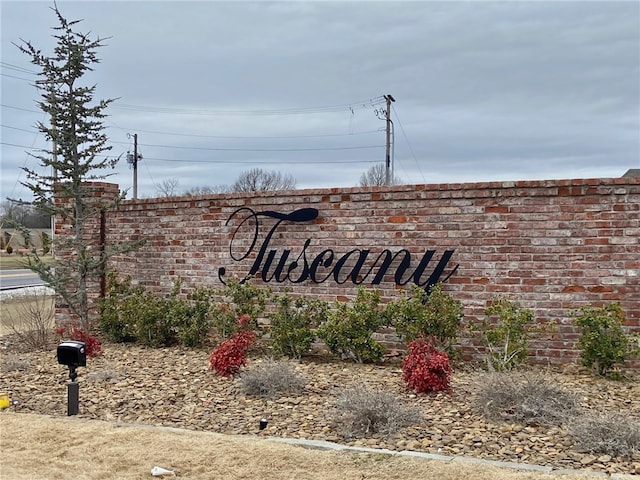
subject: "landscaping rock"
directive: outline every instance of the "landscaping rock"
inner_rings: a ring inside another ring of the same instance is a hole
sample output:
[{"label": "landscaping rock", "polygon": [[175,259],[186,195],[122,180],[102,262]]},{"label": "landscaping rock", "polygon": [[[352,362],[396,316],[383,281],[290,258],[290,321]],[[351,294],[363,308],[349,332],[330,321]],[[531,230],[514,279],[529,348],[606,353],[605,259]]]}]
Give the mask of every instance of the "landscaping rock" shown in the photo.
[{"label": "landscaping rock", "polygon": [[[288,394],[279,398],[271,399],[243,395],[236,378],[220,377],[208,369],[209,351],[178,348],[151,349],[131,345],[105,344],[103,356],[88,360],[87,368],[78,368],[80,388],[80,417],[120,422],[170,426],[230,434],[264,435],[308,439],[398,451],[408,450],[550,466],[556,469],[588,469],[609,474],[640,474],[640,454],[625,459],[608,455],[574,451],[574,440],[565,428],[486,421],[474,404],[474,397],[485,380],[484,372],[476,370],[455,370],[452,377],[452,388],[446,392],[419,395],[407,389],[402,380],[402,372],[397,362],[383,365],[360,365],[325,359],[307,358],[291,364],[308,382],[299,396]],[[362,384],[396,395],[407,403],[420,406],[422,421],[388,437],[373,435],[357,439],[348,439],[340,436],[334,426],[335,401],[339,392]],[[55,362],[55,351],[20,353],[29,362],[25,370],[7,372],[0,367],[0,384],[18,404],[13,410],[61,416],[66,415],[66,386],[69,370]],[[586,409],[599,412],[614,411],[639,419],[640,375],[634,373],[629,381],[619,382],[604,380],[577,366],[543,369],[556,384],[579,394]],[[268,428],[259,433],[258,427],[260,418],[269,419]],[[258,359],[249,359],[248,369]]]}]

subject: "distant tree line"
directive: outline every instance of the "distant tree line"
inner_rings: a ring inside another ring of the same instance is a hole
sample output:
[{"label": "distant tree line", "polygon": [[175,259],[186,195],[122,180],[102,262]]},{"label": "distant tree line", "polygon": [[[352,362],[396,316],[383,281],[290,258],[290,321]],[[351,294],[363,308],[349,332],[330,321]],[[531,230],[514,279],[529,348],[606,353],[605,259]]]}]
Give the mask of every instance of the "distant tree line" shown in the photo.
[{"label": "distant tree line", "polygon": [[0,222],[3,228],[14,228],[18,227],[31,228],[50,228],[51,224],[51,215],[31,204],[17,201],[6,200],[0,204]]},{"label": "distant tree line", "polygon": [[[230,185],[196,186],[184,191],[180,191],[178,179],[165,180],[155,187],[156,193],[159,197],[167,197],[185,195],[200,195],[239,192],[278,191],[295,189],[297,184],[296,179],[290,174],[284,174],[278,171],[268,171],[258,168],[253,168],[240,174],[234,183]],[[381,186],[386,184],[386,170],[384,164],[376,164],[361,175],[359,183],[360,187]],[[391,183],[395,185],[405,183],[399,177],[394,176]]]}]

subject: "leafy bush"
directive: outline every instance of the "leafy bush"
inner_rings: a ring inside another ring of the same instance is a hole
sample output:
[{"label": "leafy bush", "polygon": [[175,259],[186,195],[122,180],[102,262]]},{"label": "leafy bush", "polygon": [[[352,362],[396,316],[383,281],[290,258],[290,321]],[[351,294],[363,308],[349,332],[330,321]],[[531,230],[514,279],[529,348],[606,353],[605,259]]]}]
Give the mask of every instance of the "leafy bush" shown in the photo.
[{"label": "leafy bush", "polygon": [[275,353],[293,358],[300,358],[308,352],[315,338],[315,333],[311,330],[316,327],[327,317],[328,305],[325,301],[302,298],[293,299],[286,293],[283,295],[275,296],[274,301],[277,306],[276,311],[269,315],[270,321],[270,329],[272,344]]},{"label": "leafy bush", "polygon": [[181,345],[188,347],[195,347],[203,345],[208,337],[209,331],[211,327],[211,319],[210,312],[213,300],[214,290],[206,288],[197,288],[195,291],[187,296],[187,301],[181,301],[174,298],[169,310],[169,315],[175,322],[178,332],[178,338]]},{"label": "leafy bush", "polygon": [[[255,342],[256,336],[254,332],[250,330],[244,329],[236,332],[232,338],[224,341],[213,351],[210,357],[210,369],[215,370],[220,376],[229,376],[237,373],[242,366],[246,365],[246,353],[249,347]],[[243,315],[238,320],[239,329],[246,328],[250,318],[248,315]]]},{"label": "leafy bush", "polygon": [[409,343],[409,350],[408,354],[403,361],[403,380],[413,389],[417,392],[429,392],[445,390],[450,386],[451,367],[448,357],[446,353],[437,349],[429,342],[421,338]]},{"label": "leafy bush", "polygon": [[278,397],[281,394],[299,394],[302,390],[306,383],[305,379],[298,375],[289,364],[282,362],[269,361],[242,373],[240,377],[240,386],[244,394],[248,395],[272,398]]},{"label": "leafy bush", "polygon": [[139,309],[137,315],[134,319],[137,340],[143,344],[155,347],[171,346],[177,343],[177,329],[174,322],[175,314],[170,314],[172,307],[175,309],[176,286],[174,283],[174,288],[167,299],[161,297],[149,292],[144,291],[140,297]]},{"label": "leafy bush", "polygon": [[377,433],[384,436],[392,435],[407,426],[418,423],[421,418],[420,409],[414,405],[407,405],[397,396],[362,385],[354,388],[346,389],[341,392],[337,400],[337,410],[334,420],[334,424],[339,433],[348,438],[365,436],[369,434]]},{"label": "leafy bush", "polygon": [[85,351],[87,356],[91,358],[95,357],[103,352],[101,343],[99,339],[93,335],[85,331],[74,322],[71,322],[67,325],[58,324],[55,329],[55,333],[61,338],[67,338],[71,340],[78,341],[85,343]]},{"label": "leafy bush", "polygon": [[448,354],[452,353],[453,344],[457,338],[463,313],[463,308],[461,302],[442,290],[442,284],[438,283],[431,288],[428,293],[420,287],[413,285],[409,296],[389,302],[386,308],[386,313],[397,332],[408,343],[420,337],[427,338],[432,338],[437,342],[437,346],[444,349]]},{"label": "leafy bush", "polygon": [[155,347],[172,345],[178,342],[185,346],[190,347],[202,345],[207,338],[211,321],[209,313],[214,292],[205,288],[198,288],[184,299],[178,297],[182,283],[179,279],[175,282],[170,294],[165,298],[149,292],[142,286],[132,286],[130,276],[121,281],[113,271],[108,277],[108,294],[99,302],[101,331],[106,334],[111,341],[122,342],[138,341],[144,344]]},{"label": "leafy bush", "polygon": [[531,332],[543,330],[546,326],[540,327],[532,325],[534,318],[533,312],[529,309],[524,308],[518,303],[503,297],[493,299],[484,312],[488,317],[497,316],[497,321],[490,321],[486,318],[480,325],[470,324],[471,329],[482,336],[488,352],[487,361],[489,368],[500,371],[514,368],[524,363],[528,356],[527,346]]},{"label": "leafy bush", "polygon": [[356,298],[350,303],[346,302],[337,302],[334,310],[329,313],[328,319],[315,331],[319,338],[323,340],[330,351],[335,354],[347,359],[352,359],[359,363],[379,361],[384,353],[384,347],[372,338],[372,334],[376,332],[385,322],[385,317],[380,307],[381,297],[379,292],[359,287]]},{"label": "leafy bush", "polygon": [[612,370],[615,365],[624,363],[628,356],[638,354],[636,349],[631,348],[632,343],[623,330],[622,325],[626,319],[620,303],[616,302],[601,307],[587,306],[572,312],[573,322],[581,331],[579,346],[582,350],[581,357],[582,364],[587,367],[596,366],[598,374],[605,376],[611,376]]},{"label": "leafy bush", "polygon": [[535,373],[517,374],[513,372],[494,372],[482,384],[476,400],[478,406],[487,418],[529,425],[533,424],[554,425],[558,426],[564,424],[574,416],[579,405],[578,395],[554,385],[554,381],[544,375]]},{"label": "leafy bush", "polygon": [[601,454],[606,454],[613,457],[618,456],[629,457],[640,452],[640,422],[626,415],[615,413],[608,413],[604,414],[591,414],[579,417],[569,426],[569,431],[576,441],[577,450]]},{"label": "leafy bush", "polygon": [[252,283],[248,280],[242,283],[234,279],[228,280],[225,288],[215,293],[228,299],[211,308],[211,318],[212,316],[211,325],[220,338],[230,338],[238,331],[237,326],[236,319],[243,315],[248,315],[251,320],[251,329],[258,332],[258,318],[264,313],[266,302],[270,296],[270,289],[264,287],[260,287]]},{"label": "leafy bush", "polygon": [[[157,300],[147,293],[143,286],[131,286],[131,276],[119,281],[116,272],[110,272],[107,281],[107,295],[99,300],[100,322],[100,329],[112,342],[132,342],[136,340],[138,332],[137,319],[149,311],[153,311]],[[156,316],[155,312],[149,314]]]}]

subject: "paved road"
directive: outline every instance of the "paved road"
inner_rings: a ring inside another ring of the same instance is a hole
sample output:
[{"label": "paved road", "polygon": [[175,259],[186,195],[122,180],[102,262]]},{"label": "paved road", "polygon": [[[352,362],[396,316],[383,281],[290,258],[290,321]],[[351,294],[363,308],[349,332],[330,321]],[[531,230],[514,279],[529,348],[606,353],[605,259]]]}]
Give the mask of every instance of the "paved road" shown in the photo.
[{"label": "paved road", "polygon": [[27,269],[16,269],[12,270],[6,270],[0,271],[0,290],[13,289],[28,286],[44,285],[44,283],[37,274]]}]

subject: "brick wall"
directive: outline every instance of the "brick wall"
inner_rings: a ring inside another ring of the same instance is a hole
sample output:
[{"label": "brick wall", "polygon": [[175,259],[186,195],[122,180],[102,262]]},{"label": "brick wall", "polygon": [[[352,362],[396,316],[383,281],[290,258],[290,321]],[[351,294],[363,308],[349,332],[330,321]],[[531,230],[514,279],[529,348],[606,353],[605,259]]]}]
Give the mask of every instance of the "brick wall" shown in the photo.
[{"label": "brick wall", "polygon": [[[134,253],[114,260],[110,267],[157,291],[166,293],[178,277],[183,278],[185,291],[198,286],[221,286],[221,278],[243,277],[252,271],[276,290],[291,287],[293,292],[332,301],[353,296],[358,283],[381,289],[386,299],[395,295],[396,284],[427,283],[448,278],[445,289],[464,303],[466,320],[482,319],[482,310],[494,295],[506,294],[534,311],[537,321],[558,321],[558,329],[553,338],[534,341],[534,361],[558,363],[575,359],[576,333],[570,324],[569,311],[584,304],[621,301],[631,330],[640,332],[640,178],[619,178],[420,185],[365,188],[318,189],[272,193],[238,194],[134,200],[126,201],[107,217],[107,242],[147,238],[146,246]],[[306,221],[261,215],[265,210],[286,214],[303,209],[317,209],[317,217]],[[467,339],[463,339],[468,357],[476,352]],[[383,275],[385,259],[390,261]],[[104,184],[106,191],[114,187]]]}]

